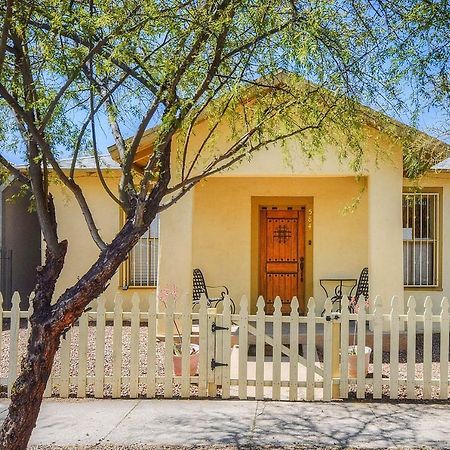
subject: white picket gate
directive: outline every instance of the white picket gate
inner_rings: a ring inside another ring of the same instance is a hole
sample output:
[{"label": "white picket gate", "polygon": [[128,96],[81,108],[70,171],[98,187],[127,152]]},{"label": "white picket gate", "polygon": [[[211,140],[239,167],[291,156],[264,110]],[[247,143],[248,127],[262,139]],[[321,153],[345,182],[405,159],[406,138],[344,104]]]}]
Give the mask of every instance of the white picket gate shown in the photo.
[{"label": "white picket gate", "polygon": [[[204,397],[304,400],[329,400],[336,398],[398,398],[449,399],[449,301],[443,298],[440,315],[433,315],[431,299],[426,298],[424,314],[416,314],[414,297],[409,299],[407,314],[399,313],[397,299],[393,297],[391,311],[383,314],[380,298],[375,299],[373,312],[367,312],[361,299],[358,314],[349,314],[347,298],[342,301],[342,314],[331,313],[331,300],[326,301],[324,316],[317,316],[315,299],[309,299],[307,316],[299,315],[297,298],[292,300],[290,315],[281,315],[281,300],[276,298],[273,315],[265,315],[263,298],[258,298],[256,314],[250,314],[248,298],[242,297],[236,314],[231,314],[230,300],[226,296],[221,312],[207,307],[206,299],[202,297],[199,312],[193,312],[187,298],[181,299],[182,311],[175,311],[176,301],[169,297],[162,311],[158,311],[155,302],[150,302],[148,310],[141,310],[139,295],[133,295],[131,312],[123,312],[121,295],[117,293],[112,313],[105,310],[105,297],[98,298],[95,310],[86,312],[62,340],[45,394],[63,397],[148,397],[183,398]],[[11,311],[4,311],[0,300],[0,388],[8,396],[19,371],[19,362],[24,352],[29,333],[29,318],[33,311],[19,311],[20,298],[17,293],[13,295]],[[349,377],[349,349],[356,335],[356,377]],[[198,344],[198,370],[190,374],[190,344]],[[174,375],[173,347],[181,345],[181,374]],[[367,376],[364,349],[368,342],[372,348],[372,357]],[[400,337],[406,339],[406,351],[400,349]],[[383,339],[389,341],[387,350],[383,351]]]}]

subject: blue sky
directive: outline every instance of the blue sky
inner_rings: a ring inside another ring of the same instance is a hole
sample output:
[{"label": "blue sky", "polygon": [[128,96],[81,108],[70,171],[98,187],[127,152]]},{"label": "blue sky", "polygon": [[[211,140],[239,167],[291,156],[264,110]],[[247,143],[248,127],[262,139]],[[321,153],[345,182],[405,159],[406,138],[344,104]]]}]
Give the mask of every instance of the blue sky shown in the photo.
[{"label": "blue sky", "polygon": [[[421,130],[431,135],[442,139],[443,137],[436,132],[436,129],[443,129],[443,124],[446,123],[446,130],[450,129],[449,123],[450,118],[448,117],[443,109],[435,108],[430,109],[424,109],[421,115],[418,119],[417,127]],[[103,118],[98,124],[97,131],[97,138],[99,151],[102,155],[108,152],[107,148],[115,142],[109,130],[109,126]],[[136,123],[130,123],[122,127],[123,132],[127,137],[133,135],[137,125],[137,120]],[[8,159],[15,164],[19,164],[23,163],[23,158],[21,155],[13,154],[4,154]],[[391,112],[391,116],[411,126],[411,121],[407,115],[399,115]],[[450,138],[448,135],[444,140],[450,143]],[[66,156],[69,157],[70,153]]]}]

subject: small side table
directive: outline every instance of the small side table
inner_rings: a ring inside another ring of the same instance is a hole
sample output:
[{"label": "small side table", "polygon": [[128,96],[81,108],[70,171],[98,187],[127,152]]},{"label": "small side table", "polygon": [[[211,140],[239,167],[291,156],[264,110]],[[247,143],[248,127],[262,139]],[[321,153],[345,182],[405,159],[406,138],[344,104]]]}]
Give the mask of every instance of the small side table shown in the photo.
[{"label": "small side table", "polygon": [[330,296],[326,287],[327,283],[329,285],[329,289],[333,283],[334,287],[334,294],[331,298],[332,303],[333,307],[337,302],[339,307],[335,310],[340,313],[341,309],[341,302],[343,295],[343,288],[349,288],[348,292],[350,296],[356,286],[358,280],[354,278],[345,278],[324,278],[319,280],[320,285],[324,291],[327,298],[331,297]]}]

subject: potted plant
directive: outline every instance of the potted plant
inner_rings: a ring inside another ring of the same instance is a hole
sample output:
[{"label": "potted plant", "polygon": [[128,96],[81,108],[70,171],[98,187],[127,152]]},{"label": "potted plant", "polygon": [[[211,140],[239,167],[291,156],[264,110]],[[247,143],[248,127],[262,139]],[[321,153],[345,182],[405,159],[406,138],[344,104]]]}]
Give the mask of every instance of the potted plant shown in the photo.
[{"label": "potted plant", "polygon": [[[196,375],[198,371],[199,357],[199,346],[196,344],[190,344],[190,351],[189,362],[190,374],[191,376]],[[182,372],[182,359],[181,344],[175,343],[173,351],[173,372],[175,376],[181,376]]]},{"label": "potted plant", "polygon": [[[353,345],[348,347],[348,376],[351,378],[357,378],[357,345]],[[365,375],[368,374],[370,358],[371,353],[372,349],[365,345]]]},{"label": "potted plant", "polygon": [[[175,318],[173,321],[178,337],[178,341],[174,343],[172,351],[173,353],[173,372],[175,376],[182,376],[182,336]],[[199,354],[199,345],[190,343],[190,350],[189,359],[190,375],[192,376],[198,374]],[[167,299],[171,296],[173,297],[175,306],[178,298],[176,285],[170,288],[165,288],[160,291],[159,300],[167,310]]]},{"label": "potted plant", "polygon": [[[357,323],[355,319],[355,324],[353,332],[353,345],[348,347],[348,376],[351,378],[357,378],[357,356],[358,346],[356,345]],[[372,349],[366,345],[364,348],[365,374],[366,375],[368,374],[370,358],[371,353]],[[350,307],[353,312],[357,314],[359,310],[358,300],[355,296],[350,299]],[[368,302],[366,299],[364,307],[368,307]]]}]

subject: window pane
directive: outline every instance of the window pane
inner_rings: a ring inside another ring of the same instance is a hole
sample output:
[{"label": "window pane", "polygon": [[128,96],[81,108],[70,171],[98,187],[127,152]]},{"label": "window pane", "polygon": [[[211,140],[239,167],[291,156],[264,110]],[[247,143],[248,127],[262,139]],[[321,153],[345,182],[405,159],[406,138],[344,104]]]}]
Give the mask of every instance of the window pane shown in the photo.
[{"label": "window pane", "polygon": [[438,216],[439,206],[439,197],[437,193],[405,193],[403,196],[403,233],[404,285],[409,286],[438,286],[438,258],[439,244],[438,240],[439,234],[439,220]]},{"label": "window pane", "polygon": [[128,286],[156,286],[157,282],[158,254],[159,232],[159,216],[157,216],[150,226],[150,229],[146,231],[131,251],[129,255]]}]

